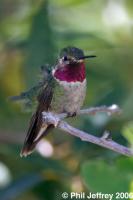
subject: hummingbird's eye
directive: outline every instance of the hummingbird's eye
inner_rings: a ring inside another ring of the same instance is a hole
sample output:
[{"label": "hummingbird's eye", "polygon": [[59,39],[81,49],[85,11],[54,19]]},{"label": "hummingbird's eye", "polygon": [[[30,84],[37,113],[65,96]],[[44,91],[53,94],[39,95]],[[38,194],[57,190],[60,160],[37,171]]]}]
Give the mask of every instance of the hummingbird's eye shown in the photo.
[{"label": "hummingbird's eye", "polygon": [[65,61],[69,60],[68,59],[67,56],[64,56],[63,59]]}]

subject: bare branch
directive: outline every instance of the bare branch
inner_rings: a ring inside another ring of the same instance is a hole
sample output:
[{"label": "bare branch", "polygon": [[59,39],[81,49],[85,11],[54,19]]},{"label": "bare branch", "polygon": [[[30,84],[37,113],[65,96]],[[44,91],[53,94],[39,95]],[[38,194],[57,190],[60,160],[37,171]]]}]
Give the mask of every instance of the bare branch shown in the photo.
[{"label": "bare branch", "polygon": [[99,138],[95,136],[91,135],[93,134],[86,133],[71,126],[67,123],[62,121],[61,120],[58,126],[58,128],[59,128],[64,131],[67,132],[72,135],[78,137],[83,141],[90,142],[98,145],[112,150],[121,154],[128,156],[133,156],[133,151],[128,148],[117,143],[110,139],[109,140],[106,138],[102,138],[104,137]]},{"label": "bare branch", "polygon": [[80,110],[79,114],[86,114],[93,115],[100,112],[107,113],[109,115],[117,114],[121,114],[122,111],[121,110],[118,105],[114,104],[108,107],[107,106],[93,107],[86,109]]},{"label": "bare branch", "polygon": [[[77,114],[76,112],[76,115],[85,115],[83,114],[91,115],[95,115],[95,114],[100,112],[103,113],[107,113],[109,115],[117,114],[121,114],[122,111],[121,110],[118,105],[114,104],[108,107],[106,106],[93,107],[85,109],[80,110]],[[68,113],[60,113],[62,114],[58,114],[58,118],[63,119],[67,117],[71,117],[66,114]]]},{"label": "bare branch", "polygon": [[[106,131],[100,139],[92,134],[90,134],[75,128],[71,126],[66,122],[65,122],[61,119],[63,119],[68,116],[67,115],[66,113],[59,114],[57,115],[50,112],[43,112],[43,118],[46,124],[52,124],[56,127],[74,136],[79,138],[83,141],[90,142],[106,148],[114,151],[121,154],[128,156],[133,156],[133,150],[117,143],[111,139],[113,138],[110,137],[110,133]],[[120,109],[117,105],[113,105],[109,107],[104,106],[100,107],[95,107],[87,109],[81,110],[79,111],[78,115],[83,114],[94,114],[98,112],[106,112],[111,115],[116,113],[118,114],[120,113]]]}]

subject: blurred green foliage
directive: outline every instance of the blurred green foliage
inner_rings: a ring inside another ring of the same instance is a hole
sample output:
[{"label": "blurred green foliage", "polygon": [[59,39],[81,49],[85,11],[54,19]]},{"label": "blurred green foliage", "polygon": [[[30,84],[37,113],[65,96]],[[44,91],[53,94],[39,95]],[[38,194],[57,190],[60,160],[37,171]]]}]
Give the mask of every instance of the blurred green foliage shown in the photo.
[{"label": "blurred green foliage", "polygon": [[[116,194],[117,192],[121,192],[125,193],[128,191],[130,191],[130,184],[133,177],[132,178],[132,173],[131,175],[126,168],[125,171],[122,171],[120,167],[117,166],[117,162],[115,166],[112,165],[108,166],[105,162],[98,160],[100,161],[93,161],[89,163],[89,162],[84,164],[82,168],[82,174],[86,184],[90,190],[96,193],[97,192],[101,192],[105,194],[107,193],[109,194]],[[114,199],[116,199],[116,196],[114,195]],[[102,179],[102,183],[101,185],[101,181]]]},{"label": "blurred green foliage", "polygon": [[31,113],[23,113],[20,104],[13,104],[7,100],[9,96],[16,95],[36,84],[39,78],[40,66],[47,63],[54,66],[60,49],[69,45],[81,48],[87,53],[95,53],[98,58],[86,61],[88,86],[85,106],[104,105],[118,104],[123,110],[122,116],[111,117],[101,114],[92,117],[84,116],[68,120],[75,126],[86,131],[91,132],[100,137],[104,130],[108,130],[112,133],[112,137],[118,142],[132,147],[133,141],[133,48],[133,0],[98,0],[37,0],[29,0],[25,1],[21,0],[1,0],[0,3],[0,144],[0,199],[5,200],[39,200],[43,199],[50,200],[54,200],[61,199],[61,193],[74,191],[79,192],[83,191],[90,192],[95,192],[99,191],[104,193],[120,191],[125,192],[133,192],[133,158],[126,158],[115,153],[92,144],[86,143],[58,131],[55,131],[47,136],[52,153],[48,155],[44,155],[38,150],[28,158],[20,158],[19,153],[24,139]]}]

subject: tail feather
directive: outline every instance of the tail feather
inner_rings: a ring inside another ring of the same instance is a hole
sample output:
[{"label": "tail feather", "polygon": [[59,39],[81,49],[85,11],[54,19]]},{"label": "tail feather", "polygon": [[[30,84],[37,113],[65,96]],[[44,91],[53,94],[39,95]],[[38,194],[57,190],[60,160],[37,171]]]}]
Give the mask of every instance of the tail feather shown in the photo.
[{"label": "tail feather", "polygon": [[42,139],[44,135],[48,134],[49,130],[50,129],[54,127],[51,125],[46,125],[40,121],[41,118],[39,117],[37,113],[36,113],[32,116],[29,129],[26,137],[24,143],[23,147],[20,154],[21,158],[23,156],[27,157],[26,156],[32,153],[35,148],[37,143]]}]

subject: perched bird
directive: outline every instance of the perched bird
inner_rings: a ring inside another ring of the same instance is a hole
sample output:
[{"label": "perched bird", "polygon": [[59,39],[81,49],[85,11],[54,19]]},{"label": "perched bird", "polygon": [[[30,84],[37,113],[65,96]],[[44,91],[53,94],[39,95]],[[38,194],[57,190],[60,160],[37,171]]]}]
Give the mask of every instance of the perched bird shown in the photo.
[{"label": "perched bird", "polygon": [[66,47],[61,50],[57,63],[52,69],[47,72],[47,80],[44,85],[41,89],[37,98],[38,104],[36,111],[32,116],[26,138],[25,139],[23,147],[21,151],[21,156],[26,156],[31,153],[34,149],[36,145],[54,126],[45,124],[45,123],[42,119],[42,112],[45,111],[45,112],[50,111],[56,114],[66,112],[70,116],[75,116],[80,109],[83,104],[85,98],[86,92],[86,83],[85,64],[84,59],[94,57],[96,56],[85,56],[82,50],[78,48],[74,47]]}]

